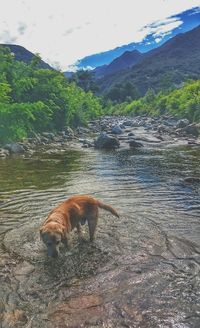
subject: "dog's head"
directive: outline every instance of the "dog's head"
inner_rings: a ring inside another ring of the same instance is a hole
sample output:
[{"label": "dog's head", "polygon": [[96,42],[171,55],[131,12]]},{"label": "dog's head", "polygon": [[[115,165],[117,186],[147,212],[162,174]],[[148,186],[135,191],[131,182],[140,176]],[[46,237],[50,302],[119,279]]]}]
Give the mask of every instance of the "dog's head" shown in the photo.
[{"label": "dog's head", "polygon": [[64,233],[64,229],[58,223],[52,222],[50,222],[45,225],[46,226],[41,227],[40,231],[40,235],[42,240],[46,246],[47,248],[47,252],[49,257],[53,257],[56,258],[59,254],[59,249],[61,242],[63,238]]}]

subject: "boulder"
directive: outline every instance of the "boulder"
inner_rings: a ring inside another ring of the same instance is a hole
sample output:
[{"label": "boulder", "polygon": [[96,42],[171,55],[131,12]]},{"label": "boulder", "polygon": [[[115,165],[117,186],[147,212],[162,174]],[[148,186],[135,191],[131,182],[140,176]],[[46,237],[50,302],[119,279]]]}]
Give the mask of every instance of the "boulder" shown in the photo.
[{"label": "boulder", "polygon": [[25,150],[23,146],[21,144],[17,143],[13,143],[5,145],[5,147],[4,148],[10,152],[12,154],[20,154],[25,152]]},{"label": "boulder", "polygon": [[113,125],[111,132],[113,134],[122,134],[123,132],[122,128],[118,125],[114,126]]},{"label": "boulder", "polygon": [[200,133],[200,124],[191,124],[181,129],[181,131],[187,134],[192,135],[198,137]]},{"label": "boulder", "polygon": [[187,119],[182,119],[178,120],[178,121],[176,125],[176,128],[183,128],[189,125],[189,120]]},{"label": "boulder", "polygon": [[118,148],[120,144],[118,139],[112,136],[110,136],[105,133],[101,133],[99,137],[94,141],[94,144],[95,148],[102,149],[114,149]]},{"label": "boulder", "polygon": [[6,157],[10,155],[8,154],[10,154],[8,150],[1,148],[0,149],[0,158],[6,158]]}]

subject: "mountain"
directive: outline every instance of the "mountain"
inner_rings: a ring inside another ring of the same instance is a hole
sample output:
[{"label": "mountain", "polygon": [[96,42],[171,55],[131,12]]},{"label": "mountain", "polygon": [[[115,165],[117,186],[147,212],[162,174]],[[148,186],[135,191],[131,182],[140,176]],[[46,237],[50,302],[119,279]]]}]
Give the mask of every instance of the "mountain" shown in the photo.
[{"label": "mountain", "polygon": [[[30,63],[34,57],[37,57],[33,53],[29,51],[25,48],[21,46],[17,45],[9,44],[0,44],[1,47],[6,47],[10,49],[11,53],[13,53],[15,57],[16,60],[21,61],[25,63],[30,64]],[[51,66],[42,60],[40,60],[38,65],[40,69],[41,68],[48,69],[53,69]]]},{"label": "mountain", "polygon": [[112,61],[109,65],[105,65],[98,67],[92,71],[94,73],[95,77],[95,78],[99,78],[104,77],[110,75],[127,68],[130,67],[134,66],[136,64],[142,59],[144,55],[138,51],[136,50],[132,50],[134,51],[127,51],[125,52],[120,56]]},{"label": "mountain", "polygon": [[[110,64],[114,59],[122,55],[124,52],[129,51],[137,50],[143,53],[148,52],[153,49],[161,45],[171,38],[175,36],[181,32],[184,33],[194,28],[199,25],[200,19],[200,6],[199,6],[172,16],[168,17],[164,22],[161,21],[152,23],[144,27],[143,30],[147,30],[147,34],[141,42],[133,42],[129,44],[125,45],[103,52],[87,56],[77,61],[74,65],[78,70],[85,69],[93,69],[97,67]],[[173,22],[179,22],[175,28],[171,29],[170,24]]]},{"label": "mountain", "polygon": [[84,58],[78,61],[75,65],[78,69],[78,70],[83,69],[88,69],[86,68],[92,69],[90,68],[94,69],[97,67],[98,67],[110,64],[114,59],[120,56],[125,52],[127,51],[131,51],[136,50],[136,43],[132,43],[130,44],[121,46],[114,49],[99,53],[84,57]]},{"label": "mountain", "polygon": [[188,32],[180,34],[172,38],[158,48],[152,50],[145,54],[144,58],[132,67],[128,69],[122,70],[114,74],[102,78],[96,81],[100,89],[100,92],[107,95],[111,89],[117,85],[119,87],[125,83],[130,82],[133,86],[137,88],[142,96],[150,87],[157,91],[179,85],[184,81],[188,79],[195,79],[200,78],[200,24],[198,27]]}]

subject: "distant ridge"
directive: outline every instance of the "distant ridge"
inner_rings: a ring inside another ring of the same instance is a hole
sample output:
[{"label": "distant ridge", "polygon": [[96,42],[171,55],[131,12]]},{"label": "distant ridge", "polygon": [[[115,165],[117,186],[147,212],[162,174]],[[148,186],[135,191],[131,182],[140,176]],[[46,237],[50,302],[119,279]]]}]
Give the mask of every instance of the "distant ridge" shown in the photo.
[{"label": "distant ridge", "polygon": [[120,56],[112,61],[110,64],[98,67],[92,71],[94,73],[96,78],[99,78],[107,76],[111,74],[113,74],[119,71],[133,66],[139,62],[143,57],[144,55],[140,52],[137,50],[135,50],[131,51],[126,51]]},{"label": "distant ridge", "polygon": [[[124,45],[119,46],[113,49],[98,53],[90,55],[80,59],[74,64],[78,70],[84,69],[94,69],[100,66],[108,65],[116,58],[121,56],[124,52],[129,51],[137,50],[141,52],[141,53],[145,53],[150,51],[155,48],[161,45],[169,39],[180,33],[181,31],[184,33],[198,26],[200,21],[200,6],[197,6],[190,9],[167,18],[171,19],[176,20],[181,22],[181,24],[170,31],[170,33],[163,34],[161,38],[158,38],[156,27],[154,23],[145,26],[149,32],[143,40],[139,42],[134,42]],[[163,24],[160,20],[160,25],[165,25],[165,23]],[[155,23],[158,26],[159,21]]]},{"label": "distant ridge", "polygon": [[[15,55],[15,59],[19,61],[21,61],[27,64],[30,64],[31,60],[36,56],[34,54],[25,48],[19,45],[9,44],[0,44],[0,47],[5,47],[9,48],[11,52]],[[38,65],[40,68],[49,69],[53,69],[51,66],[42,60],[41,59]]]},{"label": "distant ridge", "polygon": [[121,84],[128,81],[132,83],[139,91],[141,95],[144,95],[148,88],[152,88],[157,91],[162,89],[165,87],[176,86],[188,79],[196,79],[200,78],[200,25],[189,32],[178,34],[159,47],[148,52],[140,61],[130,68],[123,70],[121,70],[111,75],[108,75],[96,81],[100,89],[100,93],[106,94],[113,86]]}]

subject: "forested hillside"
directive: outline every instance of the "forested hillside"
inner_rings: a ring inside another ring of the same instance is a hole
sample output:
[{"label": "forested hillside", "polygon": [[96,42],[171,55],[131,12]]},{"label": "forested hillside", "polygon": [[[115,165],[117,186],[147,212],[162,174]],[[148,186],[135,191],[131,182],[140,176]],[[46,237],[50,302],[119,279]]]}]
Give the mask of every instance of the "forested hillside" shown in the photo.
[{"label": "forested hillside", "polygon": [[53,70],[37,68],[40,60],[37,56],[32,59],[30,65],[15,60],[9,49],[5,47],[0,47],[0,143],[4,142],[8,140],[15,140],[27,137],[35,133],[45,131],[56,131],[64,129],[66,125],[76,126],[84,123],[100,114],[102,110],[99,100],[90,92],[85,92],[74,83],[69,83],[62,73]]},{"label": "forested hillside", "polygon": [[180,34],[171,39],[161,46],[147,53],[140,62],[128,69],[122,70],[114,74],[112,74],[96,81],[98,85],[100,94],[105,96],[108,99],[115,100],[119,102],[127,101],[127,97],[134,99],[131,92],[124,92],[124,86],[128,83],[133,86],[141,96],[144,96],[148,89],[152,88],[157,92],[161,90],[167,90],[178,87],[185,81],[189,79],[199,79],[200,75],[200,25],[194,29],[188,32]]},{"label": "forested hillside", "polygon": [[167,93],[160,92],[157,94],[151,89],[149,89],[145,96],[128,104],[126,103],[115,105],[110,107],[110,111],[118,114],[141,115],[146,114],[159,116],[165,114],[171,114],[178,117],[183,118],[187,118],[191,121],[200,121],[200,80],[195,81],[188,81],[184,86],[180,88]]}]

